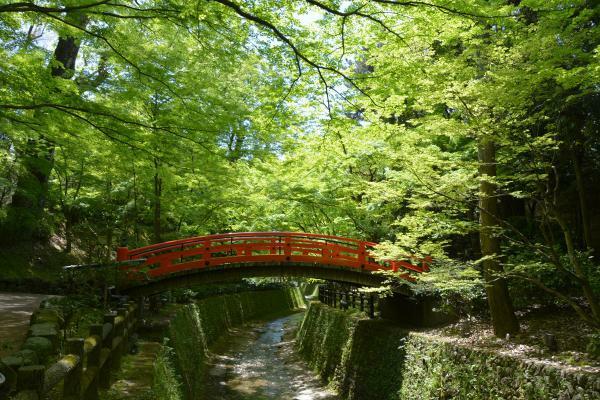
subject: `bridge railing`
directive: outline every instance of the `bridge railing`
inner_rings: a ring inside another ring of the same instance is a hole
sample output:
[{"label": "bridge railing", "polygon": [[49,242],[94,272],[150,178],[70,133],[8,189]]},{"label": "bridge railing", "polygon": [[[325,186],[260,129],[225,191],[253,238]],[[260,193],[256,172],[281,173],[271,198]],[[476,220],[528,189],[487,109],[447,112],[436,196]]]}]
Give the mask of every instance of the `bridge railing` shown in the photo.
[{"label": "bridge railing", "polygon": [[378,296],[374,293],[365,293],[358,291],[358,288],[340,288],[328,283],[327,285],[319,285],[318,290],[318,298],[320,302],[329,306],[346,310],[351,308],[365,312],[369,315],[370,318],[375,318],[375,313],[376,305],[379,301]]},{"label": "bridge railing", "polygon": [[229,264],[250,263],[316,263],[365,271],[388,270],[403,270],[419,272],[427,271],[430,260],[408,256],[403,260],[376,261],[371,251],[378,244],[359,240],[328,235],[287,232],[244,232],[204,236],[171,241],[147,246],[132,250],[122,247],[117,250],[117,261],[146,259],[141,266],[127,266],[122,269],[132,272],[144,270],[148,277],[152,278],[192,269],[205,268]]}]

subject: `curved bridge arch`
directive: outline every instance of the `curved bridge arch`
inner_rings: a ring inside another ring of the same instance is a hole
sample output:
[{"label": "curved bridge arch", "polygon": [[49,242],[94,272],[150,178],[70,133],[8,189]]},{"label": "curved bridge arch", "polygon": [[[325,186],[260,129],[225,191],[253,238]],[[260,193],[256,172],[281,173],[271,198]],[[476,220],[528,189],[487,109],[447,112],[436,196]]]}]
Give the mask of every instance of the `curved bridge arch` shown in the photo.
[{"label": "curved bridge arch", "polygon": [[430,258],[420,259],[408,255],[404,260],[376,261],[371,253],[376,243],[329,235],[287,232],[245,232],[203,236],[166,242],[134,249],[121,247],[117,251],[117,261],[123,262],[137,260],[138,264],[123,263],[119,268],[126,276],[121,289],[130,293],[153,293],[170,288],[203,283],[221,282],[250,277],[281,276],[291,276],[312,277],[371,286],[379,285],[383,279],[382,275],[372,273],[381,270],[396,271],[405,270],[404,278],[408,281],[414,280],[409,274],[427,271]]}]

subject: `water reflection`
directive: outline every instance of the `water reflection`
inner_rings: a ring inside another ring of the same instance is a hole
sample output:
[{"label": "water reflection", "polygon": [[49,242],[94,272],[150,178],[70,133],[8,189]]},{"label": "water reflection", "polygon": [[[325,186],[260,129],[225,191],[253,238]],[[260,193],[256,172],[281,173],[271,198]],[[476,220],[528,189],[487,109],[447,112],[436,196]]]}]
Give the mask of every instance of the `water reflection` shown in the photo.
[{"label": "water reflection", "polygon": [[303,314],[298,313],[266,323],[236,329],[226,341],[226,347],[216,348],[216,354],[208,371],[207,382],[208,386],[205,398],[212,400],[222,399],[231,400],[285,399],[308,400],[333,400],[337,398],[333,392],[324,387],[319,380],[293,352],[293,331],[302,320]]}]

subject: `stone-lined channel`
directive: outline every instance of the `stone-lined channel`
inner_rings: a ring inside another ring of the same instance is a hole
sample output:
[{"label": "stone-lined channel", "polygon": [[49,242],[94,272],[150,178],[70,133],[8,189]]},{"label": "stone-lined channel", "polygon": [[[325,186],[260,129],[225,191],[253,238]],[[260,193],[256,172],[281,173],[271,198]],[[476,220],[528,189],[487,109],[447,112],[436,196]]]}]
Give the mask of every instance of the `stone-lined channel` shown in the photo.
[{"label": "stone-lined channel", "polygon": [[295,330],[302,320],[304,313],[297,313],[268,322],[260,322],[247,325],[234,329],[214,348],[212,362],[207,371],[206,381],[207,387],[206,400],[248,400],[271,399],[320,400],[337,400],[337,396],[323,385],[319,379],[293,351]]}]

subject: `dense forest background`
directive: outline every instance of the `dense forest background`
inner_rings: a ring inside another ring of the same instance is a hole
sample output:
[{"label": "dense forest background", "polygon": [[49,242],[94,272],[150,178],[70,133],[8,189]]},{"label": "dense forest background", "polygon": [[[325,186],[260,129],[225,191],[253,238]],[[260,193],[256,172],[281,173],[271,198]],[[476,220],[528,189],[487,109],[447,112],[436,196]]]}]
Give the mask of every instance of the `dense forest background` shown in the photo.
[{"label": "dense forest background", "polygon": [[486,296],[497,335],[518,331],[514,310],[539,302],[564,304],[594,328],[600,326],[598,251],[600,247],[600,6],[596,0],[338,1],[149,0],[4,2],[0,1],[0,227],[4,271],[27,270],[53,254],[38,249],[50,247],[88,262],[108,260],[119,244],[131,247],[187,236],[230,231],[302,231],[355,237],[383,243],[378,250],[381,258],[410,254],[434,256],[433,268],[416,288],[439,293],[459,304]]}]

